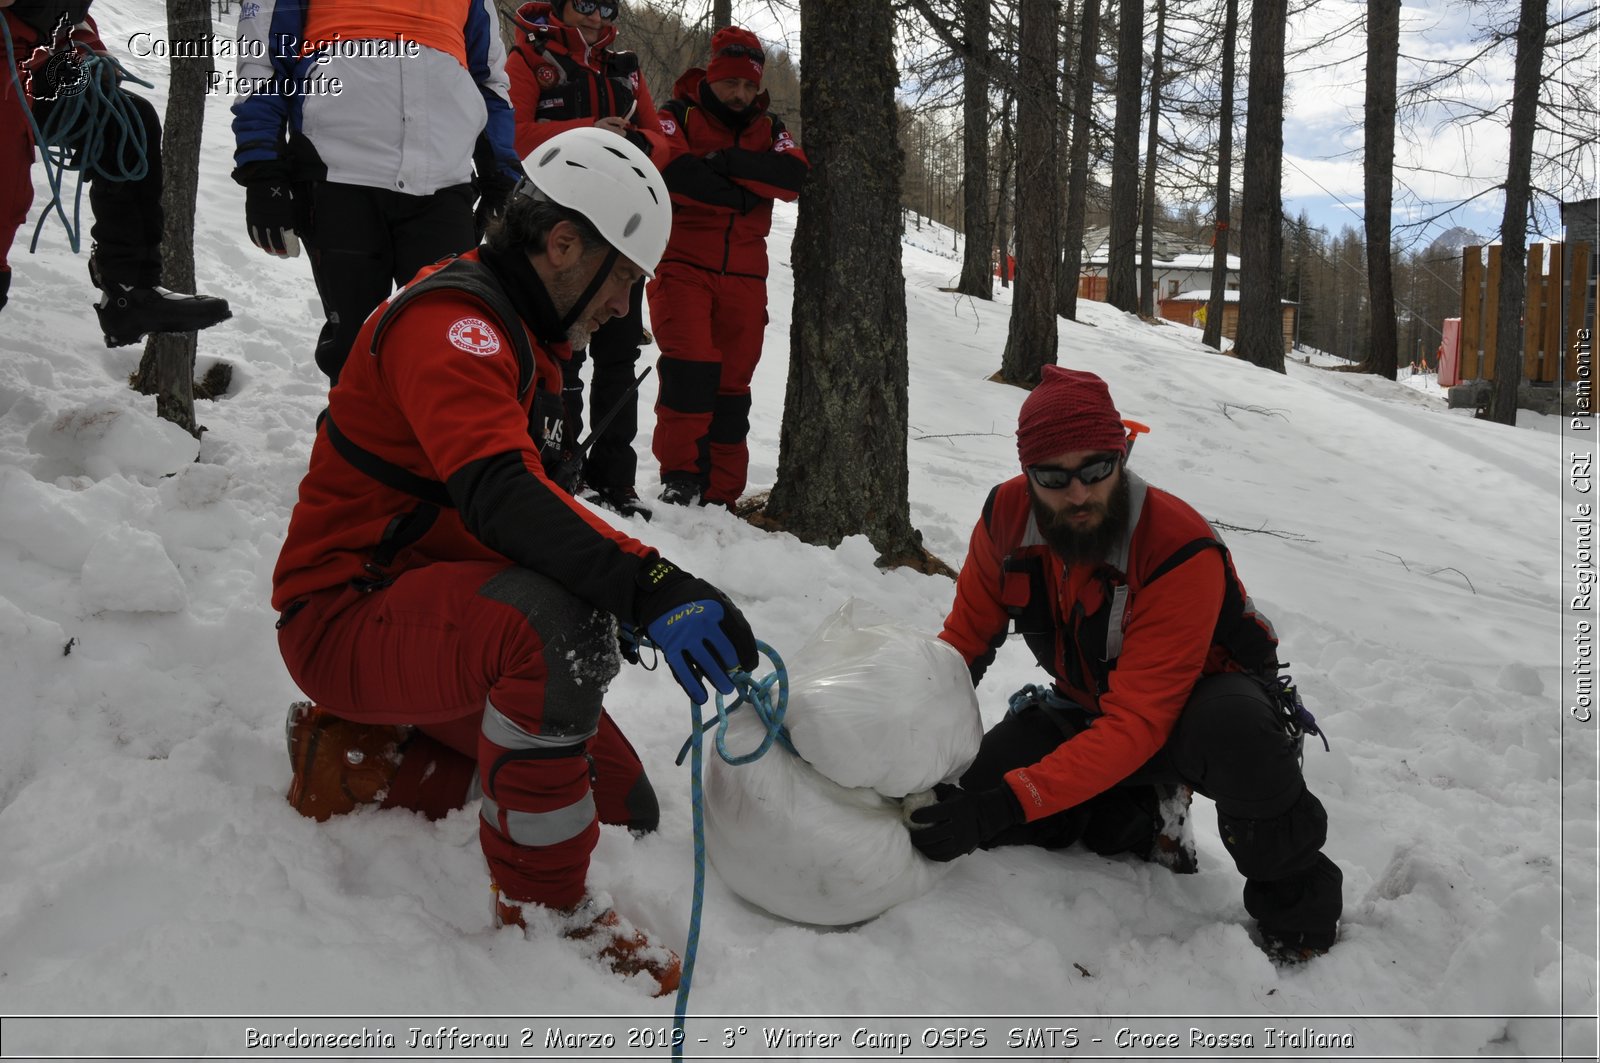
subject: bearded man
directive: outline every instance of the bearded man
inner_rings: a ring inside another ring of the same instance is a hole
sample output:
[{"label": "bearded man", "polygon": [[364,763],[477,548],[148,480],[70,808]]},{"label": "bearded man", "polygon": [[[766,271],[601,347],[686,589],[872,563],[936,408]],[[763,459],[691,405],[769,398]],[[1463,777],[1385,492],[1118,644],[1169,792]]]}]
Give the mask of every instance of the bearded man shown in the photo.
[{"label": "bearded man", "polygon": [[1221,838],[1245,880],[1243,905],[1256,922],[1256,941],[1278,963],[1299,963],[1333,946],[1342,907],[1340,870],[1324,853],[1327,813],[1307,787],[1301,769],[1302,732],[1320,733],[1279,668],[1276,633],[1249,598],[1216,531],[1189,504],[1147,483],[1126,466],[1131,437],[1102,378],[1050,365],[1020,411],[1017,439],[1022,473],[990,491],[958,580],[956,598],[940,637],[962,653],[977,684],[1013,625],[1053,681],[1049,689],[1028,688],[1012,699],[1010,712],[988,732],[959,786],[940,786],[937,802],[912,813],[912,841],[929,858],[946,862],[974,850],[1020,843],[1060,849],[1079,841],[1102,856],[1128,852],[1189,871],[1194,865],[1163,859],[1162,839],[1172,837],[1173,793],[1195,791],[1215,801]]}]

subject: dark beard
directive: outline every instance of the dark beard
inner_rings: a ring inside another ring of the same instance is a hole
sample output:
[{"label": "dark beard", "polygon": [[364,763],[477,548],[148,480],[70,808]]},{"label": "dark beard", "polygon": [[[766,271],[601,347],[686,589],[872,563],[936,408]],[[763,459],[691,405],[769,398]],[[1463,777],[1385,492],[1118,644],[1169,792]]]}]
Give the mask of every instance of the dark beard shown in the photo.
[{"label": "dark beard", "polygon": [[[1104,506],[1090,505],[1103,510],[1104,515],[1097,526],[1087,532],[1079,532],[1039,500],[1030,483],[1030,494],[1034,516],[1040,533],[1052,550],[1068,565],[1083,563],[1097,564],[1105,559],[1109,553],[1123,538],[1128,526],[1130,501],[1127,475],[1121,474]],[[1086,507],[1074,507],[1061,513],[1082,512]]]}]

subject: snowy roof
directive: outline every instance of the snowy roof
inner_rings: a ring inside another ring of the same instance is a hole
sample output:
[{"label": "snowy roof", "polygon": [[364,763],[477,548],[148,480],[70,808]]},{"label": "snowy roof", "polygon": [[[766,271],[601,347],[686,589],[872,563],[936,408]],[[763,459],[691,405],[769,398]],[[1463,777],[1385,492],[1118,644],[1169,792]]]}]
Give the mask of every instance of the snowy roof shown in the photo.
[{"label": "snowy roof", "polygon": [[[1174,302],[1191,301],[1204,303],[1209,302],[1211,297],[1209,289],[1192,289],[1158,300],[1160,302]],[[1240,291],[1236,289],[1228,289],[1223,292],[1223,302],[1228,303],[1238,303],[1240,298]],[[1280,301],[1284,305],[1298,305],[1296,301],[1284,299]]]}]

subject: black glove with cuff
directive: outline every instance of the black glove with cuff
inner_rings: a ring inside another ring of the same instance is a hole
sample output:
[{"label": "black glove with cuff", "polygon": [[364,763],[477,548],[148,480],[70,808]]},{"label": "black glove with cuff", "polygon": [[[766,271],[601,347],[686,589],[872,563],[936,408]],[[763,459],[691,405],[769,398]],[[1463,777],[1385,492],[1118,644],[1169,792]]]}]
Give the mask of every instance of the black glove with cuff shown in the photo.
[{"label": "black glove with cuff", "polygon": [[292,182],[288,176],[287,168],[282,162],[266,161],[246,164],[236,168],[232,176],[246,191],[245,216],[248,233],[253,244],[262,250],[277,257],[299,257],[300,243],[296,230],[297,221]]},{"label": "black glove with cuff", "polygon": [[949,784],[941,784],[935,788],[936,802],[911,812],[911,841],[926,858],[944,863],[973,851],[1010,827],[1024,822],[1025,818],[1022,808],[1010,787],[1003,783],[995,789],[971,791]]}]

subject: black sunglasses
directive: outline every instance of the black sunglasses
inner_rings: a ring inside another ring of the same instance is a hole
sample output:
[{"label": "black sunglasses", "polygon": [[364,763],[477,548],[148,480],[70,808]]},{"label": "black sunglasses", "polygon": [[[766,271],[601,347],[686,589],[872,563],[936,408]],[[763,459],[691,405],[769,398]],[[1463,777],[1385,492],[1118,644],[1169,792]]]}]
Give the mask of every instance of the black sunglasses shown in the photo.
[{"label": "black sunglasses", "polygon": [[744,45],[728,45],[718,50],[717,57],[740,58],[750,59],[759,64],[764,64],[765,60],[764,52],[760,49]]},{"label": "black sunglasses", "polygon": [[598,11],[602,19],[609,21],[615,20],[619,11],[619,4],[612,0],[568,0],[569,5],[578,13],[584,15],[592,14]]},{"label": "black sunglasses", "polygon": [[1076,468],[1065,468],[1057,466],[1039,465],[1028,466],[1026,471],[1039,487],[1052,490],[1066,489],[1075,479],[1087,486],[1104,481],[1115,472],[1121,461],[1120,455],[1107,455],[1086,462]]}]

